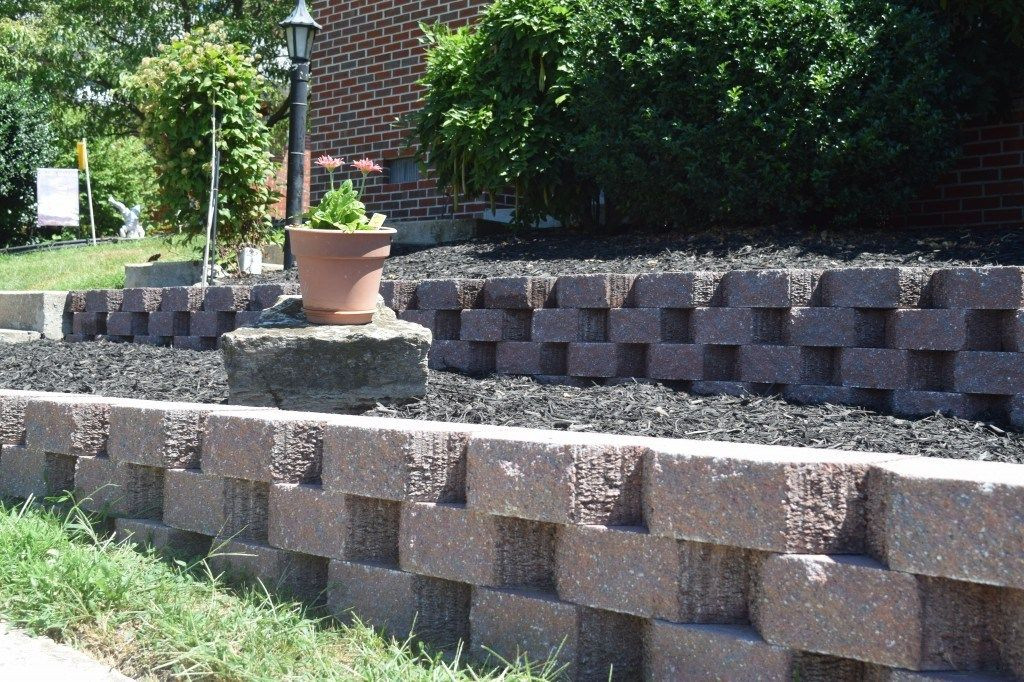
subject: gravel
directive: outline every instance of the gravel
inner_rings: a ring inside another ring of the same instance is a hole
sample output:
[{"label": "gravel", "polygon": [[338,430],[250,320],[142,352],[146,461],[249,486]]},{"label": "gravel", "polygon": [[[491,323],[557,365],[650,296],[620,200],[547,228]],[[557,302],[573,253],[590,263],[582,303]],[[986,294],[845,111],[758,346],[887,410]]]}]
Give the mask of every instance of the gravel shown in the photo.
[{"label": "gravel", "polygon": [[[469,377],[451,373],[431,372],[426,398],[404,405],[379,405],[366,414],[392,417],[683,438],[801,446],[1024,463],[1024,434],[1005,430],[996,424],[935,416],[914,420],[902,419],[854,407],[791,405],[775,397],[697,397],[664,385],[632,382],[601,386],[579,387],[545,384],[523,377]],[[227,400],[226,378],[219,353],[101,342],[71,344],[45,341],[0,347],[0,388],[73,392],[148,399],[219,403]]]},{"label": "gravel", "polygon": [[[597,237],[554,232],[487,237],[450,245],[426,248],[395,245],[383,273],[388,279],[414,279],[459,277],[480,278],[495,276],[580,274],[776,268],[821,268],[851,266],[889,266],[1024,265],[1024,230],[993,232],[958,229],[917,231],[893,230],[843,232],[767,228],[755,230],[722,230],[687,233],[635,232],[625,235]],[[295,271],[244,278],[243,283],[269,282],[295,278]]]}]

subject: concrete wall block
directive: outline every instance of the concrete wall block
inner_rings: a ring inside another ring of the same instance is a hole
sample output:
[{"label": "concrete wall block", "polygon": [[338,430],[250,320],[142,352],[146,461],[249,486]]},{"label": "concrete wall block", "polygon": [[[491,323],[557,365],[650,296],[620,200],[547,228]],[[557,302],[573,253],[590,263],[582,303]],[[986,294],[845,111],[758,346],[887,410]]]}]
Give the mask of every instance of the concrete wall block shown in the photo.
[{"label": "concrete wall block", "polygon": [[620,364],[626,360],[624,356],[625,348],[624,344],[606,343],[568,343],[566,366],[568,375],[580,377],[611,377],[620,376]]},{"label": "concrete wall block", "polygon": [[195,532],[210,536],[220,535],[224,529],[225,484],[223,478],[188,469],[168,469],[164,475],[164,523],[177,528]]},{"label": "concrete wall block", "polygon": [[893,348],[921,350],[953,351],[974,348],[1000,350],[1000,322],[983,311],[971,311],[960,309],[904,309],[892,311],[887,328],[887,345]]},{"label": "concrete wall block", "polygon": [[567,373],[566,345],[558,343],[545,343],[521,341],[504,341],[496,344],[496,372],[501,374],[538,375],[563,375]]},{"label": "concrete wall block", "polygon": [[212,337],[205,337],[190,335],[188,336],[172,336],[171,346],[175,348],[198,351],[204,351],[215,350],[217,347],[217,339]]},{"label": "concrete wall block", "polygon": [[497,531],[497,563],[498,585],[505,587],[527,589],[537,592],[556,592],[556,550],[561,526],[540,522],[498,516],[493,518]]},{"label": "concrete wall block", "polygon": [[620,682],[643,679],[646,654],[645,635],[647,629],[645,620],[631,615],[581,607],[580,612],[576,667],[577,680]]},{"label": "concrete wall block", "polygon": [[912,575],[890,571],[867,557],[856,556],[832,557],[821,555],[777,555],[766,559],[761,569],[755,613],[757,627],[765,640],[776,645],[898,667],[918,669],[922,659],[923,605],[916,578]]},{"label": "concrete wall block", "polygon": [[495,367],[495,344],[491,343],[451,340],[435,340],[431,346],[428,356],[429,368],[437,370],[448,370],[473,375],[487,374],[493,372]]},{"label": "concrete wall block", "polygon": [[469,437],[477,428],[467,425],[401,420],[354,418],[343,422],[329,424],[324,431],[324,454],[323,483],[327,490],[398,501],[445,502],[456,503],[466,501],[466,451]]},{"label": "concrete wall block", "polygon": [[530,311],[487,309],[471,309],[461,311],[460,339],[470,341],[489,341],[494,342],[507,340],[516,341],[526,341],[530,339],[531,319]]},{"label": "concrete wall block", "polygon": [[936,414],[974,420],[981,418],[994,407],[993,397],[944,391],[893,390],[891,397],[890,410],[897,415],[911,417],[923,417]]},{"label": "concrete wall block", "polygon": [[550,342],[561,343],[591,341],[604,341],[607,337],[606,328],[607,312],[591,309],[553,308],[534,310],[532,318],[531,340],[539,342]]},{"label": "concrete wall block", "polygon": [[379,565],[336,560],[331,560],[329,566],[327,596],[327,608],[330,613],[343,621],[351,622],[354,615],[363,623],[372,627],[382,628],[401,641],[410,634],[417,619],[416,583],[420,582],[416,575]]},{"label": "concrete wall block", "polygon": [[326,418],[322,415],[296,412],[260,410],[234,413],[224,412],[208,415],[202,444],[201,467],[208,473],[265,482],[316,482],[321,476],[323,433]]},{"label": "concrete wall block", "polygon": [[185,312],[163,311],[156,311],[149,314],[149,333],[155,336],[167,337],[180,336],[187,336],[189,333],[189,314]]},{"label": "concrete wall block", "polygon": [[843,347],[859,346],[860,330],[863,315],[854,308],[830,307],[794,307],[788,310],[784,338],[786,343],[798,346]]},{"label": "concrete wall block", "polygon": [[698,380],[704,377],[704,346],[699,344],[677,343],[662,343],[648,346],[646,376],[652,379],[669,380]]},{"label": "concrete wall block", "polygon": [[312,603],[320,601],[326,590],[328,579],[328,559],[299,554],[267,546],[263,544],[239,539],[218,538],[214,540],[215,554],[207,561],[214,573],[223,573],[229,580],[237,582],[260,582],[268,591]]},{"label": "concrete wall block", "polygon": [[639,275],[636,279],[634,285],[635,304],[639,307],[664,308],[686,308],[703,307],[711,305],[714,299],[722,273],[695,271],[697,272],[653,273]]},{"label": "concrete wall block", "polygon": [[339,493],[326,491],[320,486],[304,484],[273,484],[269,490],[268,517],[268,542],[271,546],[305,554],[333,558],[343,558],[347,530],[347,520],[345,514],[345,496]]},{"label": "concrete wall block", "polygon": [[953,390],[968,393],[1007,395],[1021,393],[1024,386],[1024,354],[1008,352],[964,351],[955,354],[953,361]]},{"label": "concrete wall block", "polygon": [[484,279],[429,279],[421,281],[417,286],[416,293],[417,308],[421,309],[446,310],[457,310],[482,307],[483,303],[483,297]]},{"label": "concrete wall block", "polygon": [[75,312],[72,318],[72,330],[73,334],[88,337],[92,337],[106,332],[106,313],[82,312]]},{"label": "concrete wall block", "polygon": [[431,331],[434,340],[455,340],[459,339],[461,331],[460,327],[461,323],[460,311],[420,310],[408,309],[399,313],[399,318],[425,327]]},{"label": "concrete wall block", "polygon": [[120,310],[123,298],[123,290],[115,289],[94,289],[85,292],[85,309],[89,312],[106,313]]},{"label": "concrete wall block", "polygon": [[734,680],[793,680],[793,652],[789,649],[768,644],[751,628],[743,626],[700,624],[680,624],[654,620],[650,625],[648,646],[649,664],[649,680],[689,680],[707,682],[730,682]]},{"label": "concrete wall block", "polygon": [[[66,310],[70,293],[63,291],[0,291],[0,329],[7,329],[38,332],[46,339],[61,339],[65,333],[72,331],[67,324],[71,320],[70,316],[75,310]],[[82,299],[81,312],[86,310],[83,295]]]},{"label": "concrete wall block", "polygon": [[492,428],[474,434],[468,445],[467,501],[470,509],[505,516],[564,524],[583,523],[613,525],[637,525],[643,522],[640,501],[641,465],[644,449],[634,439],[594,434],[549,432]]},{"label": "concrete wall block", "polygon": [[68,291],[65,298],[65,313],[84,312],[86,311],[86,293],[83,289],[82,291]]},{"label": "concrete wall block", "polygon": [[658,308],[617,308],[609,310],[608,317],[608,338],[611,342],[634,344],[661,342],[662,320],[662,310]]},{"label": "concrete wall block", "polygon": [[260,311],[245,310],[234,313],[234,326],[236,329],[240,327],[253,327],[259,322],[261,315]]},{"label": "concrete wall block", "polygon": [[548,596],[502,589],[476,588],[473,592],[470,616],[471,650],[482,659],[497,656],[506,661],[513,661],[522,656],[533,662],[553,661],[565,667],[566,678],[573,679],[577,647],[579,607]]},{"label": "concrete wall block", "polygon": [[650,452],[645,468],[645,517],[651,533],[722,545],[778,552],[862,552],[866,541],[864,493],[870,465],[898,458],[894,455],[878,455],[772,446],[678,441],[656,445]]},{"label": "concrete wall block", "polygon": [[200,534],[175,528],[153,520],[118,518],[115,522],[115,536],[117,541],[126,542],[141,550],[152,548],[162,555],[184,558],[204,557],[209,553],[211,545],[211,537]]},{"label": "concrete wall block", "polygon": [[168,287],[163,289],[163,295],[160,309],[163,311],[186,312],[192,312],[201,310],[204,296],[204,292],[203,288],[196,286],[188,287]]},{"label": "concrete wall block", "polygon": [[46,397],[55,395],[34,391],[27,391],[0,389],[0,445],[23,445],[25,441],[25,409],[29,400],[34,397]]},{"label": "concrete wall block", "polygon": [[268,540],[269,488],[268,483],[225,477],[223,481],[223,536],[230,538],[236,538],[266,544]]},{"label": "concrete wall block", "polygon": [[600,309],[617,308],[625,306],[630,297],[635,275],[615,274],[585,274],[558,277],[555,287],[555,296],[559,308],[581,308]]},{"label": "concrete wall block", "polygon": [[230,311],[211,311],[204,310],[191,313],[190,318],[189,334],[193,336],[216,338],[223,334],[235,329],[235,313]]},{"label": "concrete wall block", "polygon": [[903,389],[911,385],[912,376],[910,352],[905,350],[874,348],[843,348],[840,352],[839,378],[843,386],[874,389]]},{"label": "concrete wall block", "polygon": [[164,497],[164,469],[114,462],[106,457],[80,457],[75,472],[75,494],[83,508],[91,511],[102,512],[118,517],[141,518],[158,520],[163,517]]},{"label": "concrete wall block", "polygon": [[344,541],[344,559],[352,561],[371,562],[398,567],[399,551],[401,507],[399,503],[391,501],[350,495],[345,495],[345,514],[347,521],[347,529]]},{"label": "concrete wall block", "polygon": [[739,347],[737,358],[737,375],[740,380],[747,382],[792,384],[801,382],[804,368],[803,348],[792,346],[752,345]]},{"label": "concrete wall block", "polygon": [[691,316],[691,331],[692,337],[697,344],[735,345],[750,344],[755,342],[755,310],[747,308],[695,308]]},{"label": "concrete wall block", "polygon": [[803,682],[866,682],[869,666],[862,662],[853,659],[808,652],[798,651],[793,653],[793,679]]},{"label": "concrete wall block", "polygon": [[443,505],[427,503],[410,503],[402,505],[399,542],[400,554],[399,565],[404,570],[420,574],[478,585],[496,586],[500,584],[497,553],[498,533],[494,517],[469,511],[463,505]]},{"label": "concrete wall block", "polygon": [[46,468],[47,454],[39,450],[32,450],[21,445],[0,445],[0,496],[22,499],[32,497],[41,498],[60,491],[51,491],[47,484]]},{"label": "concrete wall block", "polygon": [[203,311],[215,311],[232,312],[245,310],[249,308],[251,300],[251,286],[212,286],[206,288],[202,306]]},{"label": "concrete wall block", "polygon": [[856,267],[825,270],[820,281],[823,305],[834,307],[870,308],[887,309],[920,307],[927,304],[930,271],[923,268],[891,267]]},{"label": "concrete wall block", "polygon": [[882,560],[895,570],[1024,589],[1024,535],[1019,531],[1024,525],[1024,473],[1019,465],[942,459],[909,458],[876,465],[869,490],[872,543]]},{"label": "concrete wall block", "polygon": [[1024,307],[1024,269],[1017,267],[965,267],[940,269],[932,277],[932,304],[940,308],[983,309],[998,309],[1013,310]]},{"label": "concrete wall block", "polygon": [[259,284],[251,287],[249,295],[249,309],[253,311],[260,311],[272,307],[281,296],[296,295],[300,295],[300,289],[297,282],[284,282],[273,284]]},{"label": "concrete wall block", "polygon": [[112,404],[126,402],[121,400],[57,394],[49,394],[54,397],[34,397],[25,405],[26,445],[33,449],[76,456],[90,456],[106,454],[109,412]]},{"label": "concrete wall block", "polygon": [[484,286],[484,304],[487,308],[500,309],[532,309],[541,308],[554,304],[555,277],[491,277],[486,280]]},{"label": "concrete wall block", "polygon": [[416,288],[419,282],[404,280],[386,280],[381,282],[380,293],[384,300],[386,306],[399,313],[416,307]]},{"label": "concrete wall block", "polygon": [[108,335],[127,336],[148,335],[148,314],[144,312],[112,312],[107,315],[106,330]]},{"label": "concrete wall block", "polygon": [[722,276],[721,283],[723,304],[733,307],[784,308],[811,304],[820,272],[810,270],[788,269],[766,270],[735,270],[727,272]]},{"label": "concrete wall block", "polygon": [[128,312],[151,312],[159,310],[163,294],[162,288],[145,287],[143,288],[136,288],[124,289],[121,310]]}]

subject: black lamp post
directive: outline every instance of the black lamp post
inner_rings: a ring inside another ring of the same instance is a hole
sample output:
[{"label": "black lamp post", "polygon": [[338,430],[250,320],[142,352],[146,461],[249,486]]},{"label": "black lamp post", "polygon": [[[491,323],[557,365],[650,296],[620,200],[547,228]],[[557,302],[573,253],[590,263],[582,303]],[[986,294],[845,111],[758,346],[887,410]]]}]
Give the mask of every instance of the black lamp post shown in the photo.
[{"label": "black lamp post", "polygon": [[[309,64],[314,38],[321,27],[310,14],[304,0],[297,0],[296,6],[290,15],[280,24],[286,32],[288,54],[292,62],[291,78],[289,134],[286,203],[286,222],[292,225],[302,224],[303,192],[305,182],[305,139],[309,82]],[[290,245],[290,239],[286,230],[284,246],[284,268],[293,268],[295,264]]]}]

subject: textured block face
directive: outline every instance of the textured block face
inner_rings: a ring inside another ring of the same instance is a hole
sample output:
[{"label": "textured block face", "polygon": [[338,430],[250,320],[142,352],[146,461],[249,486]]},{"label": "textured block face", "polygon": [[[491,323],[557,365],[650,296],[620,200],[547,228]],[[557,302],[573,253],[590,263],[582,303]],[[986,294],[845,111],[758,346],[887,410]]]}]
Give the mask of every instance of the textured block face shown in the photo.
[{"label": "textured block face", "polygon": [[823,305],[837,307],[870,308],[885,309],[907,307],[918,307],[921,303],[929,277],[928,270],[916,268],[891,268],[887,267],[873,268],[854,268],[834,269],[825,271],[821,278]]},{"label": "textured block face", "polygon": [[209,415],[202,447],[202,469],[208,473],[247,479],[255,481],[296,483],[317,481],[321,476],[323,420],[311,419],[309,414],[285,412],[258,411],[251,413]]},{"label": "textured block face", "polygon": [[603,341],[606,337],[605,328],[606,318],[602,311],[562,308],[564,309],[541,309],[533,312],[531,337],[532,341],[563,343],[585,341]]},{"label": "textured block face", "polygon": [[8,390],[0,389],[0,445],[23,445],[25,441],[25,408],[30,398],[45,395],[37,392]]},{"label": "textured block face", "polygon": [[608,317],[608,337],[610,341],[620,343],[656,343],[661,340],[662,316],[661,310],[657,308],[619,308],[609,310]]},{"label": "textured block face", "polygon": [[566,349],[565,344],[510,341],[496,343],[496,372],[503,374],[544,375],[565,375],[567,370],[566,359]]},{"label": "textured block face", "polygon": [[468,450],[467,498],[470,509],[505,516],[564,524],[581,523],[616,525],[638,525],[641,521],[640,490],[643,449],[626,438],[594,436],[590,434],[561,434],[553,432],[501,431],[496,429],[487,435],[479,434],[471,438]]},{"label": "textured block face", "polygon": [[466,448],[473,427],[443,423],[390,420],[354,420],[350,423],[335,423],[327,426],[324,435],[324,487],[329,490],[397,501],[407,500],[429,502],[465,502]]},{"label": "textured block face", "polygon": [[492,517],[497,529],[497,570],[498,584],[503,587],[528,589],[532,591],[554,593],[556,589],[556,551],[560,527],[552,524],[505,517]]},{"label": "textured block face", "polygon": [[163,289],[163,296],[161,304],[161,310],[166,311],[172,311],[185,312],[198,311],[202,308],[203,298],[203,289],[199,287],[171,287]]},{"label": "textured block face", "polygon": [[214,573],[221,572],[233,581],[260,582],[271,592],[282,592],[289,597],[295,597],[310,602],[317,601],[326,588],[328,577],[328,560],[321,558],[292,553],[253,542],[238,540],[214,540],[219,549],[216,556],[210,558],[209,563]]},{"label": "textured block face", "polygon": [[83,457],[78,459],[75,475],[75,493],[84,508],[94,511],[102,511],[120,517],[158,519],[163,517],[164,495],[164,469],[128,464],[118,464],[105,457]]},{"label": "textured block face", "polygon": [[800,383],[804,366],[802,349],[794,346],[756,346],[741,346],[738,350],[737,358],[738,376],[741,381],[767,383]]},{"label": "textured block face", "polygon": [[873,509],[871,530],[875,546],[884,548],[884,559],[891,569],[1024,589],[1024,473],[1019,465],[913,458],[878,466],[869,491]]},{"label": "textured block face", "polygon": [[586,308],[597,309],[618,308],[625,305],[629,297],[635,276],[616,274],[589,274],[558,277],[555,287],[555,292],[558,306],[562,308]]},{"label": "textured block face", "polygon": [[223,478],[185,469],[170,469],[165,472],[164,506],[164,522],[174,527],[199,533],[210,536],[219,535],[224,528],[224,490],[225,486]]},{"label": "textured block face", "polygon": [[933,305],[943,308],[991,309],[1017,309],[1024,306],[1024,270],[1018,267],[969,267],[944,269],[935,272],[932,282],[933,290]]},{"label": "textured block face", "polygon": [[461,315],[459,311],[441,310],[405,310],[400,313],[400,319],[420,325],[430,330],[434,340],[459,340]]},{"label": "textured block face", "polygon": [[112,405],[109,416],[109,434],[107,450],[110,457],[116,462],[127,462],[154,467],[179,468],[198,468],[200,460],[200,450],[206,417],[212,411],[224,407],[182,403],[141,402],[133,405]]},{"label": "textured block face", "polygon": [[178,557],[197,557],[207,555],[210,549],[210,538],[204,535],[178,529],[153,520],[120,518],[115,520],[116,538],[120,543],[126,541],[141,549],[152,547],[160,553]]},{"label": "textured block face", "polygon": [[108,314],[106,331],[107,335],[124,336],[146,335],[148,332],[148,315],[145,313],[121,312],[113,312]]},{"label": "textured block face", "polygon": [[158,288],[129,288],[123,290],[123,296],[121,310],[129,312],[150,312],[159,310],[162,297],[162,289]]},{"label": "textured block face", "polygon": [[905,388],[911,384],[911,358],[908,351],[891,349],[871,348],[843,348],[840,352],[840,379],[844,386],[875,389],[892,389]]},{"label": "textured block face", "polygon": [[704,372],[704,346],[696,344],[667,343],[650,345],[647,352],[647,376],[652,379],[671,380],[698,380],[703,378]]},{"label": "textured block face", "polygon": [[723,682],[738,680],[786,680],[791,678],[792,652],[787,649],[768,644],[750,627],[697,624],[679,624],[653,620],[650,627],[648,647],[650,680],[693,680]]},{"label": "textured block face", "polygon": [[89,312],[95,312],[102,313],[116,311],[120,310],[123,296],[123,290],[109,289],[103,289],[99,290],[89,290],[85,292],[85,310]]},{"label": "textured block face", "polygon": [[698,308],[693,311],[691,318],[691,327],[693,340],[699,344],[713,344],[738,345],[754,343],[756,337],[754,328],[756,311],[745,308]]},{"label": "textured block face", "polygon": [[470,341],[486,341],[495,342],[505,340],[528,340],[530,336],[531,316],[528,311],[518,311],[487,309],[473,309],[461,311],[460,339]]},{"label": "textured block face", "polygon": [[268,524],[268,541],[271,546],[305,554],[339,559],[344,556],[344,542],[347,531],[344,495],[326,492],[319,486],[300,484],[273,484],[269,491]]},{"label": "textured block face", "polygon": [[652,451],[646,471],[646,516],[651,533],[729,546],[780,552],[839,552],[862,551],[865,543],[865,507],[863,495],[869,465],[898,457],[821,451],[808,455],[795,448],[719,443],[680,443]]},{"label": "textured block face", "polygon": [[384,300],[386,306],[399,313],[411,308],[415,307],[415,299],[417,282],[402,280],[387,280],[381,282],[380,293]]},{"label": "textured block face", "polygon": [[479,585],[495,585],[499,584],[497,551],[498,535],[493,516],[469,512],[463,506],[422,503],[410,503],[403,506],[399,543],[401,569],[414,573]]},{"label": "textured block face", "polygon": [[190,315],[189,333],[193,336],[206,337],[216,337],[235,329],[235,313],[228,311],[210,311],[204,310],[195,312]]},{"label": "textured block face", "polygon": [[914,417],[922,417],[932,415],[937,413],[964,419],[980,419],[986,411],[993,409],[993,401],[987,396],[972,395],[960,393],[937,391],[906,391],[896,390],[892,392],[890,408],[893,414]]},{"label": "textured block face", "polygon": [[90,312],[74,312],[72,319],[72,330],[74,335],[86,337],[91,337],[96,335],[105,333],[106,329],[106,313],[101,314]]},{"label": "textured block face", "polygon": [[887,345],[893,348],[931,350],[960,350],[968,347],[968,316],[965,310],[917,309],[893,310],[887,329]]},{"label": "textured block face", "polygon": [[414,575],[382,566],[335,560],[331,560],[329,567],[327,598],[329,612],[343,620],[350,620],[353,614],[369,626],[383,628],[397,638],[404,638],[411,632],[417,613],[416,591],[414,584],[417,580]]},{"label": "textured block face", "polygon": [[171,345],[176,348],[200,351],[212,350],[216,349],[217,343],[216,338],[193,336],[173,336]]},{"label": "textured block face", "polygon": [[487,308],[502,309],[530,309],[541,308],[553,302],[555,279],[547,277],[493,277],[486,280],[484,286],[484,303]]},{"label": "textured block face", "polygon": [[481,307],[483,300],[483,290],[484,280],[463,279],[459,280],[440,280],[425,280],[419,283],[416,292],[417,308],[427,310],[459,310],[463,309]]},{"label": "textured block face", "polygon": [[767,641],[782,646],[906,668],[918,668],[921,662],[922,606],[916,578],[911,575],[890,571],[866,557],[830,557],[822,555],[780,555],[767,558],[762,567],[756,613],[758,629]]},{"label": "textured block face", "polygon": [[416,575],[413,585],[417,613],[416,630],[417,637],[439,648],[453,648],[461,642],[469,642],[469,617],[472,587],[468,584]]},{"label": "textured block face", "polygon": [[1024,354],[980,351],[967,351],[955,354],[953,363],[954,381],[954,390],[970,393],[1009,395],[1024,392]]},{"label": "textured block face", "polygon": [[641,616],[674,619],[678,611],[679,550],[677,540],[649,535],[639,528],[611,528],[599,526],[570,526],[563,529],[557,551],[557,576],[558,594],[563,599],[588,606]]},{"label": "textured block face", "polygon": [[206,289],[203,304],[203,311],[239,311],[249,308],[251,288],[247,286],[213,286]]},{"label": "textured block face", "polygon": [[44,452],[15,445],[1,445],[0,450],[0,496],[26,499],[31,496],[42,498],[49,494],[45,469],[47,456]]},{"label": "textured block face", "polygon": [[850,347],[859,345],[859,327],[863,316],[854,308],[804,307],[793,307],[788,313],[786,337],[787,343],[798,346],[841,347]]},{"label": "textured block face", "polygon": [[655,273],[639,275],[636,279],[634,285],[635,302],[638,307],[667,308],[691,308],[711,305],[717,289],[721,273],[697,271],[695,272],[665,273]]},{"label": "textured block face", "polygon": [[259,311],[273,306],[279,297],[298,293],[294,282],[285,284],[261,284],[253,286],[250,291],[250,298],[249,309]]},{"label": "textured block face", "polygon": [[399,534],[401,510],[399,503],[384,500],[348,495],[345,498],[345,511],[347,526],[344,548],[345,559],[353,561],[378,563],[397,567],[399,560]]},{"label": "textured block face", "polygon": [[619,375],[619,367],[624,351],[622,345],[611,343],[569,343],[567,350],[567,372],[570,376],[587,377],[613,377]]},{"label": "textured block face", "polygon": [[92,456],[104,454],[107,446],[107,433],[110,404],[115,401],[84,399],[80,396],[61,398],[33,398],[25,405],[26,444],[29,448],[55,453],[77,456]]},{"label": "textured block face", "polygon": [[493,653],[508,661],[515,660],[518,655],[523,654],[531,661],[546,661],[554,659],[567,667],[567,676],[571,679],[573,664],[577,655],[578,609],[576,605],[536,594],[484,588],[476,588],[473,593],[472,607],[470,615],[471,647],[482,659]]},{"label": "textured block face", "polygon": [[231,478],[223,478],[223,508],[224,522],[223,535],[264,544],[268,541],[269,488],[267,483]]},{"label": "textured block face", "polygon": [[156,311],[149,314],[149,331],[151,335],[164,337],[185,336],[189,334],[189,314],[184,312],[164,311]]},{"label": "textured block face", "polygon": [[450,340],[435,340],[430,348],[428,359],[430,368],[440,370],[449,370],[473,375],[486,374],[494,371],[495,361],[495,348],[493,343]]},{"label": "textured block face", "polygon": [[644,653],[643,634],[646,626],[644,620],[633,616],[586,608],[580,608],[577,663],[577,679],[616,682],[642,679],[644,664]]},{"label": "textured block face", "polygon": [[724,274],[721,281],[724,297],[724,305],[738,307],[785,308],[810,304],[817,280],[817,273],[809,270],[753,270],[749,271],[735,270]]}]

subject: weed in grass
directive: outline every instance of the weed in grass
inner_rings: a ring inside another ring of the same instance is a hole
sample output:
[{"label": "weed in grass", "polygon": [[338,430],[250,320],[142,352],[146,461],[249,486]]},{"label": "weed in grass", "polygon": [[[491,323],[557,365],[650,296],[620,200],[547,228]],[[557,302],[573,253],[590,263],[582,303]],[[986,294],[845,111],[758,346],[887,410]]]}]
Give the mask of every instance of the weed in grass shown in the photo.
[{"label": "weed in grass", "polygon": [[413,641],[399,642],[360,624],[342,625],[314,614],[301,604],[273,598],[262,586],[230,587],[211,572],[205,559],[162,561],[152,550],[141,553],[97,530],[97,521],[63,500],[63,505],[44,508],[30,503],[0,503],[0,619],[26,630],[48,636],[84,650],[129,675],[145,679],[290,680],[408,680],[412,682],[538,682],[559,676],[554,664],[532,665],[522,660],[489,670],[466,664],[460,651],[448,656],[431,652]]}]

